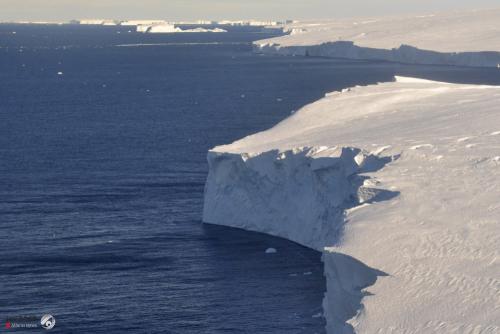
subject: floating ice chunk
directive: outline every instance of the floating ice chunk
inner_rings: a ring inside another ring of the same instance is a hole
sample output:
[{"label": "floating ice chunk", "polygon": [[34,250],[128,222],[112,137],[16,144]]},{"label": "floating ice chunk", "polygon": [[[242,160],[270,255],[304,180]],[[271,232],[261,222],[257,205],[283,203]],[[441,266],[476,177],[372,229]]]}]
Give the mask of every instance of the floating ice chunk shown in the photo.
[{"label": "floating ice chunk", "polygon": [[319,318],[323,316],[323,313],[319,312],[319,313],[312,315],[312,318]]},{"label": "floating ice chunk", "polygon": [[265,252],[267,254],[272,254],[277,253],[277,250],[274,248],[267,248]]},{"label": "floating ice chunk", "polygon": [[303,275],[307,276],[312,275],[312,272],[308,271],[310,272],[304,272]]},{"label": "floating ice chunk", "polygon": [[63,75],[63,72],[59,71],[58,73],[57,71],[57,75]]}]

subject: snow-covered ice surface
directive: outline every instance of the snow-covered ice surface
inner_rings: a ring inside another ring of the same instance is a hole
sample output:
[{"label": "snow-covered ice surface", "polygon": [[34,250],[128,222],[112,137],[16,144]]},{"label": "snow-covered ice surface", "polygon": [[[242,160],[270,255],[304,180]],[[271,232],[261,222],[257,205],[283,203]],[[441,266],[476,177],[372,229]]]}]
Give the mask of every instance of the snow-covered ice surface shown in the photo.
[{"label": "snow-covered ice surface", "polygon": [[231,144],[214,148],[208,155],[210,169],[205,192],[204,221],[258,231],[286,238],[324,252],[325,274],[327,278],[327,291],[323,302],[328,333],[430,334],[435,333],[500,333],[500,91],[500,87],[452,84],[400,77],[394,82],[348,89],[328,94],[323,99],[305,107],[269,130],[249,136]]},{"label": "snow-covered ice surface", "polygon": [[409,63],[432,64],[442,64],[497,67],[500,63],[500,7],[499,9],[468,11],[433,15],[354,19],[342,19],[331,21],[294,23],[284,28],[291,33],[286,36],[255,42],[255,48],[258,52],[275,53],[290,55],[302,55],[336,57],[359,59],[376,59]]}]

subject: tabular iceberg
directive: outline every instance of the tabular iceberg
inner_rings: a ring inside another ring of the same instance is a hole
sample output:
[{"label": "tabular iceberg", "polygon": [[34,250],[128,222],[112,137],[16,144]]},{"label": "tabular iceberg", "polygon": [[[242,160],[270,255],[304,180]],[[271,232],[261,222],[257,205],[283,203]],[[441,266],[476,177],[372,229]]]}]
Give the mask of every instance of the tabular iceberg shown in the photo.
[{"label": "tabular iceberg", "polygon": [[154,24],[150,25],[146,24],[147,25],[141,24],[136,27],[137,32],[146,33],[224,33],[228,31],[220,28],[204,28],[200,27],[191,29],[182,29],[172,24],[165,23],[163,24]]},{"label": "tabular iceberg", "polygon": [[323,252],[327,290],[323,303],[328,333],[500,333],[500,233],[500,105],[500,87],[452,84],[400,77],[394,82],[354,88],[328,94],[324,99],[307,106],[269,130],[249,136],[231,144],[214,148],[208,155],[210,169],[205,192],[204,221],[262,232],[286,238]]}]

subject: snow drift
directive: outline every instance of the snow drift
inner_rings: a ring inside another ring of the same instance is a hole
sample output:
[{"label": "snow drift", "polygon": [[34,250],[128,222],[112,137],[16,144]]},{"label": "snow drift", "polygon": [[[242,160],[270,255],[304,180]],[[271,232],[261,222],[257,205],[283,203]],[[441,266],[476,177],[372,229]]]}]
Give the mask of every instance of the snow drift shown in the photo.
[{"label": "snow drift", "polygon": [[380,60],[416,64],[436,64],[493,67],[500,67],[500,9],[495,10],[473,11],[421,16],[393,17],[369,19],[343,19],[332,21],[295,23],[286,27],[290,35],[254,42],[255,52],[289,55],[334,57],[354,59]]},{"label": "snow drift", "polygon": [[213,149],[208,155],[210,169],[205,192],[204,221],[262,232],[290,239],[323,252],[327,290],[323,304],[328,333],[500,333],[500,272],[499,249],[500,183],[500,87],[449,84],[409,78],[397,78],[396,82],[354,88],[328,94],[321,100],[307,106],[271,129]]}]

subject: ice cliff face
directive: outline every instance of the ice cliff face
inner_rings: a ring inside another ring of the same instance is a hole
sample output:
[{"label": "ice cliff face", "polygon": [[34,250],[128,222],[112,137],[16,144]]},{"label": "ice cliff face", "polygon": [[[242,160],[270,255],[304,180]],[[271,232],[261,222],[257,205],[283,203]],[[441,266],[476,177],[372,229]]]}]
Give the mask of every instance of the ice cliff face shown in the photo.
[{"label": "ice cliff face", "polygon": [[386,163],[392,160],[392,157],[382,158],[354,148],[329,148],[325,147],[313,148],[304,147],[285,151],[274,150],[257,154],[241,154],[209,152],[208,159],[210,172],[206,183],[204,213],[203,218],[205,222],[243,228],[282,237],[319,250],[337,243],[343,227],[345,210],[362,204],[390,197],[396,194],[385,190],[367,187],[369,179],[358,174],[380,168]]},{"label": "ice cliff face", "polygon": [[[339,244],[342,236],[346,210],[362,205],[390,199],[399,194],[395,192],[376,188],[369,178],[360,174],[377,170],[397,157],[381,157],[351,147],[337,148],[318,147],[320,148],[300,148],[284,151],[274,150],[258,154],[241,154],[209,152],[208,159],[210,169],[205,192],[205,202],[203,220],[206,222],[247,229],[285,238],[320,251],[325,247]],[[325,252],[324,257],[328,288],[324,303],[325,314],[331,314],[328,323],[329,333],[353,333],[352,328],[347,321],[355,316],[360,308],[363,295],[362,289],[371,285],[384,273],[373,269],[350,257],[333,252]]]},{"label": "ice cliff face", "polygon": [[291,35],[255,42],[254,47],[255,52],[289,55],[333,57],[370,60],[380,60],[416,64],[435,64],[492,67],[500,67],[500,9],[495,10],[473,11],[434,15],[361,19],[297,23],[287,26],[284,30],[291,31]]},{"label": "ice cliff face", "polygon": [[396,82],[356,88],[328,94],[323,99],[305,107],[271,129],[213,149],[208,155],[210,169],[205,192],[204,221],[262,232],[290,239],[323,252],[327,290],[323,304],[328,333],[387,334],[500,333],[500,235],[498,231],[500,220],[500,150],[500,88],[491,86],[459,85],[398,77]]},{"label": "ice cliff face", "polygon": [[424,50],[408,45],[402,45],[398,48],[388,49],[361,47],[350,41],[339,41],[337,42],[328,42],[317,45],[303,46],[283,46],[274,43],[266,44],[254,44],[254,51],[255,53],[276,54],[290,56],[302,56],[321,57],[342,58],[360,60],[379,60],[411,64],[444,65],[484,67],[500,67],[500,52],[454,52],[446,53],[429,50]]}]

